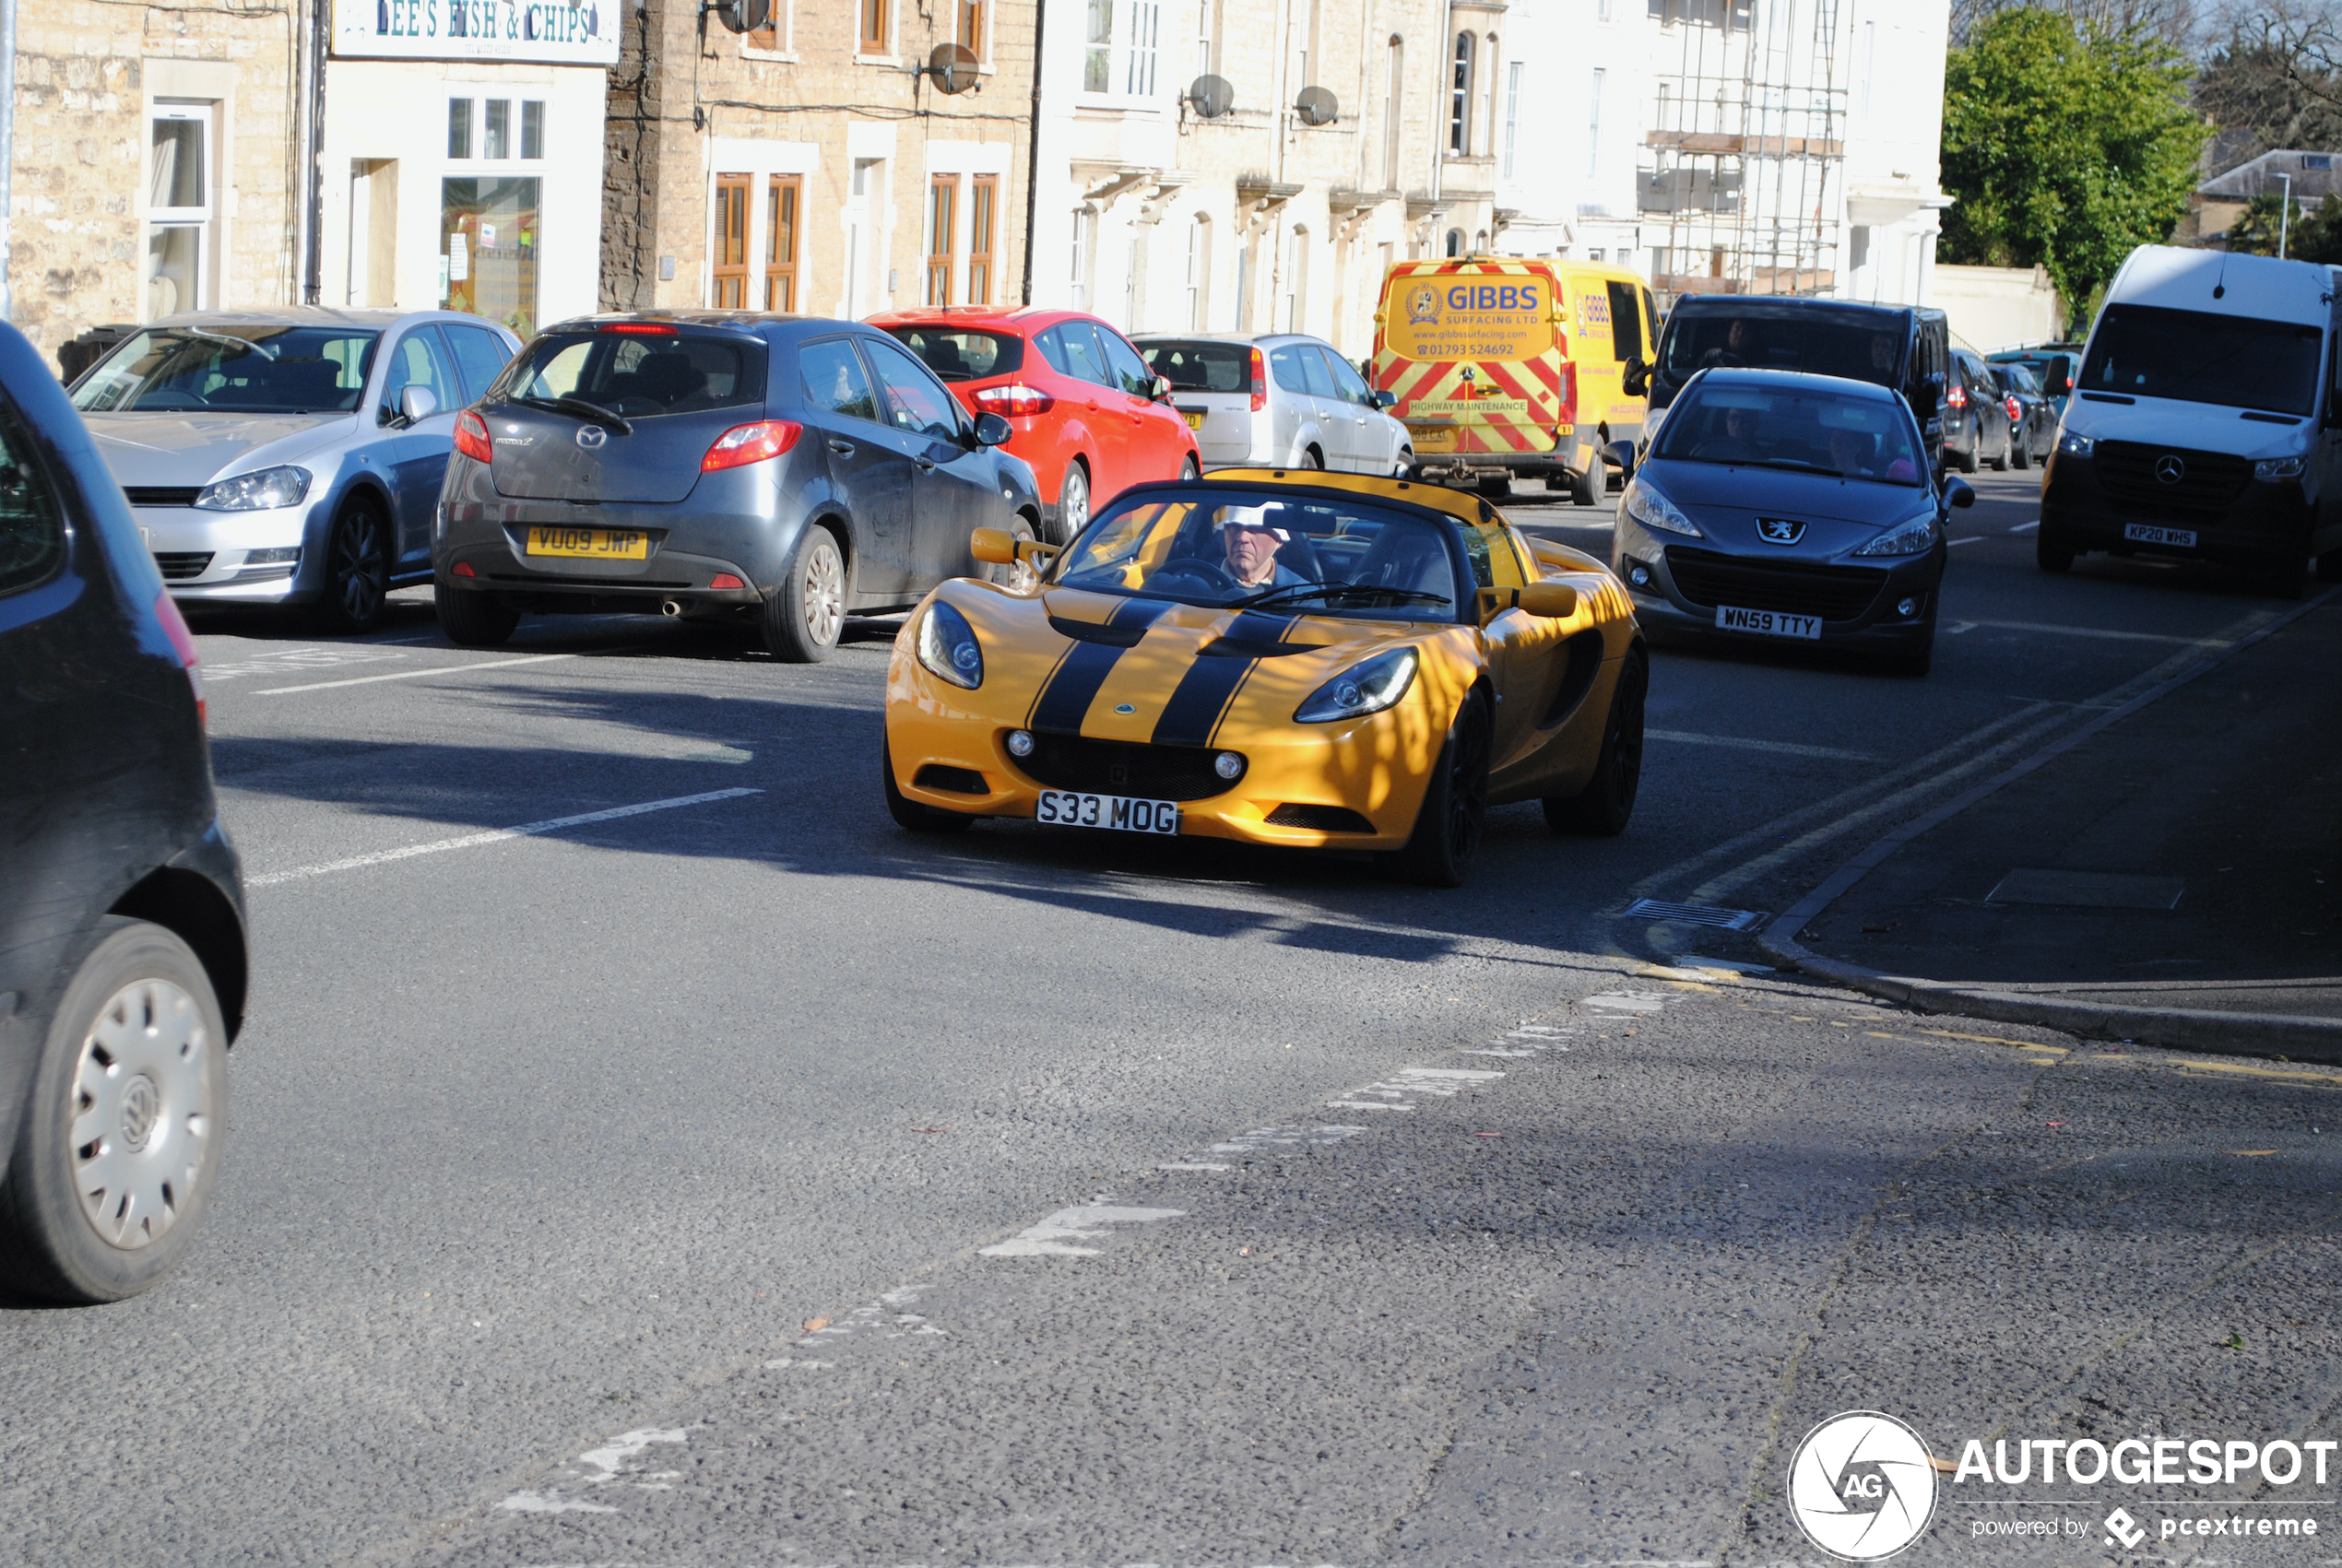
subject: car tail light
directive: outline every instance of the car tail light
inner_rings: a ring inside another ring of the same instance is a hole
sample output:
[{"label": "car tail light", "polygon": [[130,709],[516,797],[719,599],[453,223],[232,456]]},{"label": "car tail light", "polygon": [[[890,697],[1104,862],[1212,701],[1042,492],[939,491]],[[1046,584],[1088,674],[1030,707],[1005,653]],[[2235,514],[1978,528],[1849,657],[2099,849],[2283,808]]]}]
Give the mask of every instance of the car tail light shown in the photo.
[{"label": "car tail light", "polygon": [[2009,418],[2014,422],[2022,421],[2022,407],[2018,399],[2012,395],[2006,400],[2005,405]]},{"label": "car tail light", "polygon": [[613,322],[602,324],[598,330],[605,332],[634,335],[676,336],[678,329],[674,324],[663,323]]},{"label": "car tail light", "polygon": [[474,578],[477,574],[471,564],[466,561],[458,561],[453,566],[451,574],[458,577]]},{"label": "car tail light", "polygon": [[983,410],[1011,418],[1030,416],[1048,412],[1054,406],[1054,397],[1039,389],[1019,383],[1009,383],[981,389],[973,393],[973,399]]},{"label": "car tail light", "polygon": [[793,448],[804,429],[799,423],[785,420],[766,420],[738,426],[719,436],[703,459],[702,472],[714,472],[752,464],[783,454]]},{"label": "car tail light", "polygon": [[199,654],[185,620],[165,588],[159,595],[154,607],[155,612],[188,678],[195,701],[200,724],[207,724],[207,710],[199,666]]},{"label": "car tail light", "polygon": [[454,439],[455,448],[463,455],[486,464],[492,461],[492,447],[488,429],[482,418],[477,412],[466,411],[460,414],[455,425]]},{"label": "car tail light", "polygon": [[718,572],[711,578],[709,584],[710,590],[739,590],[745,587],[744,581],[735,574],[725,572]]},{"label": "car tail light", "polygon": [[1250,410],[1259,413],[1265,408],[1267,385],[1264,358],[1260,349],[1256,347],[1250,350]]},{"label": "car tail light", "polygon": [[1946,407],[1956,411],[1965,410],[1968,401],[1967,392],[1964,387],[1955,383],[1949,390],[1945,400]]}]

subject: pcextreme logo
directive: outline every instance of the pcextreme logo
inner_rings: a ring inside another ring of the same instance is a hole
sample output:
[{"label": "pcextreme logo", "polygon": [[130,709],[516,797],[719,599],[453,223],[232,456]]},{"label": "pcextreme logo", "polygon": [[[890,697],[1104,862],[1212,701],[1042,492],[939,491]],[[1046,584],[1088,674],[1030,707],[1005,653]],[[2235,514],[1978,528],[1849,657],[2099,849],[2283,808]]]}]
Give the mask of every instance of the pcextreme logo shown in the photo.
[{"label": "pcextreme logo", "polygon": [[1934,1515],[1937,1491],[1936,1473],[1926,1445],[1912,1428],[1893,1417],[1872,1411],[1851,1411],[1834,1416],[1812,1429],[1797,1448],[1788,1475],[1787,1496],[1793,1517],[1808,1538],[1823,1550],[1848,1562],[1876,1562],[1899,1552],[1924,1533]]}]

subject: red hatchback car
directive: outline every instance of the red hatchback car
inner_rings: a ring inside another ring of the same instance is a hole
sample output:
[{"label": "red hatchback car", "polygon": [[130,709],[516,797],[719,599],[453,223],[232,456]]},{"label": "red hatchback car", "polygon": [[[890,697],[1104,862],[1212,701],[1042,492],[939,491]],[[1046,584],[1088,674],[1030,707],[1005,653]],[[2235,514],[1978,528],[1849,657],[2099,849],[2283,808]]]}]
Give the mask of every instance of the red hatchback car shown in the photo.
[{"label": "red hatchback car", "polygon": [[1085,525],[1093,508],[1139,482],[1200,476],[1201,458],[1189,419],[1167,402],[1168,389],[1117,329],[1091,315],[1060,309],[981,307],[924,309],[875,315],[868,322],[905,344],[944,382],[971,412],[1001,414],[1016,432],[1004,449],[1032,466],[1045,507],[1044,531],[1054,542],[1067,542]]}]

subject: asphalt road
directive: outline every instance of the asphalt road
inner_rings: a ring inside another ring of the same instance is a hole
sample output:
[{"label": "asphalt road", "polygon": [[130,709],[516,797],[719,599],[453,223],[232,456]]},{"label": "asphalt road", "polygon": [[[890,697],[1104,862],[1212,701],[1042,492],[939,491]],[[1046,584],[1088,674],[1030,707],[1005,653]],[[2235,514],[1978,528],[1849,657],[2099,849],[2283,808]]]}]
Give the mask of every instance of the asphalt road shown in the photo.
[{"label": "asphalt road", "polygon": [[[1780,1497],[1790,1448],[1822,1415],[1867,1407],[1911,1420],[1944,1456],[1966,1437],[2323,1432],[2342,1372],[2329,1313],[2341,1075],[2079,1045],[2047,1032],[1916,1019],[1758,971],[1733,932],[1620,918],[1634,897],[1779,911],[1877,834],[2280,607],[2245,579],[2096,560],[2055,579],[2031,566],[2032,475],[1986,476],[1958,527],[1934,674],[1918,681],[1796,653],[1662,651],[1654,667],[1648,768],[1634,828],[1615,842],[1556,839],[1532,805],[1497,811],[1473,885],[1426,893],[1346,861],[987,828],[940,844],[894,831],[874,778],[888,626],[865,627],[825,666],[775,666],[740,635],[644,620],[533,621],[496,654],[448,647],[418,595],[363,643],[251,616],[199,623],[222,804],[251,877],[257,974],[250,1027],[234,1053],[229,1165],[206,1234],[179,1278],[104,1311],[0,1313],[11,1395],[0,1430],[0,1562],[149,1563],[1241,1562],[1752,1561],[1814,1558]],[[1978,1535],[2028,1492],[1950,1488],[1921,1558],[2105,1558],[2096,1508],[2085,1537]],[[1607,556],[1606,513],[1536,504],[1520,520]],[[2252,1559],[2320,1561],[2331,1550],[2297,1537]],[[2143,1520],[2186,1489],[2118,1498]],[[2225,1550],[2147,1538],[2143,1558]]]}]

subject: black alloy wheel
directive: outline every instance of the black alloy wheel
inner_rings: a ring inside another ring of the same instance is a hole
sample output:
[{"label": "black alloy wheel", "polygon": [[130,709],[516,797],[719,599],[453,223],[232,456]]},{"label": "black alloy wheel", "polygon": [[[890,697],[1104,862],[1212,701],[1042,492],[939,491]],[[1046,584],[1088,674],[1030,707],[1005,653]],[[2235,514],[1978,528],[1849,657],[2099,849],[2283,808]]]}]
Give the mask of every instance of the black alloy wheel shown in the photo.
[{"label": "black alloy wheel", "polygon": [[1602,495],[1607,489],[1607,478],[1601,457],[1597,454],[1591,459],[1585,472],[1572,475],[1569,487],[1572,504],[1581,507],[1591,507],[1597,505]]},{"label": "black alloy wheel", "polygon": [[1555,831],[1595,836],[1616,836],[1627,827],[1637,797],[1645,741],[1644,725],[1649,674],[1647,655],[1637,647],[1626,658],[1606,719],[1602,747],[1592,775],[1577,796],[1545,797],[1542,803],[1548,825]]},{"label": "black alloy wheel", "polygon": [[370,500],[359,499],[346,506],[333,525],[326,551],[326,580],[318,615],[331,631],[345,633],[363,632],[382,619],[389,586],[389,529],[377,505]]},{"label": "black alloy wheel", "polygon": [[1410,841],[1396,855],[1399,870],[1410,880],[1426,887],[1451,888],[1461,886],[1481,838],[1484,821],[1491,745],[1490,722],[1485,701],[1475,692],[1466,698],[1437,757]]},{"label": "black alloy wheel", "polygon": [[884,796],[889,813],[897,825],[910,831],[933,834],[948,834],[965,831],[975,819],[969,815],[934,808],[909,799],[901,793],[891,756],[891,746],[882,741],[881,764]]}]

